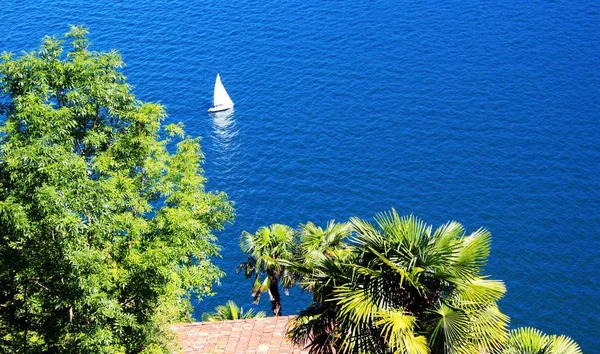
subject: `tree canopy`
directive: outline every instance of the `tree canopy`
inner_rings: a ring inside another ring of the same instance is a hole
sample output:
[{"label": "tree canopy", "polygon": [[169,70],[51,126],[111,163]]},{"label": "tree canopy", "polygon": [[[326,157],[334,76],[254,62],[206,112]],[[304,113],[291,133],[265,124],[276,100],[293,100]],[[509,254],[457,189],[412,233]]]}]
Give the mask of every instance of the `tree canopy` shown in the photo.
[{"label": "tree canopy", "polygon": [[352,235],[349,243],[343,248],[338,240],[336,249],[346,250],[326,254],[313,250],[312,262],[306,262],[304,257],[291,268],[302,274],[301,286],[313,293],[313,302],[291,325],[290,336],[294,341],[308,345],[313,353],[475,353],[497,351],[506,338],[508,318],[500,312],[495,302],[506,292],[502,282],[487,279],[480,273],[489,253],[490,233],[483,228],[467,236],[460,223],[450,222],[434,230],[428,225],[414,216],[400,216],[394,210],[375,216],[375,224],[353,217],[350,222]]},{"label": "tree canopy", "polygon": [[213,232],[233,220],[233,207],[224,193],[206,191],[201,165],[203,158],[198,139],[186,136],[181,124],[160,125],[167,115],[160,104],[142,102],[136,98],[121,69],[125,65],[117,52],[90,52],[86,28],[73,26],[63,39],[46,37],[38,50],[18,56],[3,52],[0,62],[0,292],[0,351],[25,353],[74,352],[114,353],[163,352],[168,350],[166,322],[190,319],[190,294],[211,295],[213,285],[223,274],[210,260],[220,253]]},{"label": "tree canopy", "polygon": [[295,230],[286,225],[278,224],[274,224],[268,227],[262,227],[253,234],[244,231],[240,237],[240,247],[248,256],[247,261],[242,263],[238,266],[238,272],[243,271],[247,278],[254,278],[252,289],[252,293],[255,303],[258,303],[261,293],[268,292],[270,298],[272,313],[276,316],[282,315],[281,306],[281,299],[279,288],[280,281],[286,291],[296,283],[296,279],[295,275],[287,270],[281,261],[290,260],[294,255],[297,236]]},{"label": "tree canopy", "polygon": [[[288,338],[315,354],[348,353],[418,353],[462,354],[581,353],[579,346],[567,336],[548,336],[535,329],[527,328],[509,331],[508,324],[509,318],[499,310],[497,303],[506,292],[502,281],[488,279],[482,272],[490,252],[491,233],[483,228],[468,234],[460,223],[451,221],[435,229],[413,215],[401,216],[393,210],[375,215],[374,222],[352,217],[348,223],[329,222],[324,229],[311,222],[301,225],[297,230],[278,224],[261,228],[255,234],[243,233],[241,247],[250,257],[244,269],[265,269],[264,266],[247,268],[259,262],[273,266],[286,274],[288,287],[298,283],[302,289],[312,294],[312,303],[288,324]],[[263,288],[258,280],[259,273],[250,273],[256,276],[254,291],[259,291]],[[274,229],[285,230],[284,237],[274,237]]]}]

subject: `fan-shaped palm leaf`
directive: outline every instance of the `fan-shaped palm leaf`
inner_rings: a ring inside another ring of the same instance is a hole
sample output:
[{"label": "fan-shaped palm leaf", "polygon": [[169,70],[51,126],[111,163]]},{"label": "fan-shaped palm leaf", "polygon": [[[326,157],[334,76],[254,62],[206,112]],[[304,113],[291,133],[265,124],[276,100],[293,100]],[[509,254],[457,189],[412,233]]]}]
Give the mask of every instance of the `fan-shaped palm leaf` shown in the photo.
[{"label": "fan-shaped palm leaf", "polygon": [[508,329],[509,317],[502,313],[493,301],[487,307],[475,310],[467,310],[471,321],[470,335],[473,342],[479,349],[479,352],[488,352],[495,353],[505,344],[508,338]]},{"label": "fan-shaped palm leaf", "polygon": [[484,267],[488,257],[491,244],[491,233],[484,229],[480,229],[466,237],[462,238],[462,242],[461,247],[454,262],[452,269],[453,274],[457,277],[468,279],[479,274],[482,268]]},{"label": "fan-shaped palm leaf", "polygon": [[581,354],[582,352],[577,343],[567,336],[550,336],[537,329],[529,327],[510,330],[508,342],[501,354]]},{"label": "fan-shaped palm leaf", "polygon": [[326,253],[326,252],[337,248],[344,245],[343,240],[350,235],[351,231],[350,225],[346,223],[336,223],[332,220],[327,223],[325,230],[311,222],[301,225],[301,245],[303,250],[310,251],[317,250]]},{"label": "fan-shaped palm leaf", "polygon": [[370,322],[380,307],[375,298],[368,292],[363,289],[354,289],[349,283],[335,288],[333,292],[335,297],[332,298],[331,301],[336,301],[340,311],[340,315],[349,317],[352,321],[357,323],[364,322]]},{"label": "fan-shaped palm leaf", "polygon": [[265,311],[255,312],[254,308],[244,312],[244,309],[231,300],[230,300],[224,305],[220,305],[215,308],[215,312],[211,313],[207,312],[202,314],[202,321],[206,322],[210,322],[230,320],[246,319],[255,318],[262,318],[266,317]]},{"label": "fan-shaped palm leaf", "polygon": [[570,338],[564,335],[557,336],[553,334],[550,338],[550,346],[549,344],[550,353],[555,354],[582,354],[582,351],[577,343]]},{"label": "fan-shaped palm leaf", "polygon": [[464,307],[478,307],[485,306],[490,303],[494,303],[502,298],[506,291],[506,287],[502,281],[485,279],[481,277],[475,277],[468,280],[458,279],[454,279],[455,289],[451,296],[447,298],[447,303],[455,304]]},{"label": "fan-shaped palm leaf", "polygon": [[451,308],[440,302],[438,307],[432,311],[434,315],[435,326],[429,338],[429,343],[434,352],[439,353],[472,353],[477,350],[469,341],[470,337],[469,332],[471,325],[471,320],[466,312]]},{"label": "fan-shaped palm leaf", "polygon": [[509,340],[503,353],[508,354],[542,354],[547,353],[545,348],[548,346],[548,338],[544,333],[537,329],[528,327],[524,327],[515,330],[511,330],[509,336]]},{"label": "fan-shaped palm leaf", "polygon": [[389,348],[393,353],[428,354],[429,350],[426,337],[415,334],[415,326],[416,318],[407,314],[401,310],[390,310],[383,312],[379,312],[375,315],[377,319],[374,324],[381,327],[381,335],[386,341]]}]

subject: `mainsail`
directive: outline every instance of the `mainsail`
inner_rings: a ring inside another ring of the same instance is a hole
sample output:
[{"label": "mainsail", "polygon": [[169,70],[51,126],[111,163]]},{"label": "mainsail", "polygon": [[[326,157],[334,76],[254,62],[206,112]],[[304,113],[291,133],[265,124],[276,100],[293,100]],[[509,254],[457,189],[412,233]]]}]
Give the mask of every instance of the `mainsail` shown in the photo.
[{"label": "mainsail", "polygon": [[233,107],[234,105],[232,101],[224,87],[221,81],[219,73],[217,75],[215,85],[214,87],[213,106],[209,111],[213,112],[218,111],[229,109]]}]

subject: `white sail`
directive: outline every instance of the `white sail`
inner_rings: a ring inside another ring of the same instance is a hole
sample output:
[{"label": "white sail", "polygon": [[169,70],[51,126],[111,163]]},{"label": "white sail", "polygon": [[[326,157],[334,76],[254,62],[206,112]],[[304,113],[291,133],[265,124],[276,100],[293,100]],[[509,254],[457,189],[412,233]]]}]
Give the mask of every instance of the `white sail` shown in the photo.
[{"label": "white sail", "polygon": [[215,112],[233,108],[234,105],[232,101],[224,87],[221,81],[219,74],[217,74],[216,80],[214,88],[213,105],[209,110],[209,112]]}]

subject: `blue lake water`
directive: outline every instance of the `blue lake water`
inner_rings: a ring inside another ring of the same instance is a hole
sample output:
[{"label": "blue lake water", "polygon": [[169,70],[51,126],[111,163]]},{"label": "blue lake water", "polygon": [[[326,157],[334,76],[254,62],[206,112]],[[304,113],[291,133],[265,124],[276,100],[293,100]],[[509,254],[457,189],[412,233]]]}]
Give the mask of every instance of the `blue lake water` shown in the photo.
[{"label": "blue lake water", "polygon": [[[223,258],[216,261],[229,276],[224,278],[216,296],[195,304],[196,316],[230,299],[250,307],[250,282],[234,272],[237,264],[245,259],[238,245],[239,232],[277,222],[295,225],[308,221],[347,220],[351,215],[366,218],[394,207],[401,213],[413,213],[436,225],[455,218],[471,231],[483,226],[493,232],[493,246],[487,273],[506,282],[508,293],[500,307],[512,318],[512,327],[531,325],[551,334],[567,334],[579,342],[585,352],[594,352],[599,346],[600,284],[600,38],[600,7],[598,1],[508,1],[500,3],[473,1],[432,1],[420,3],[372,1],[168,1],[4,1],[0,5],[0,50],[18,51],[35,49],[44,35],[65,33],[68,23],[90,26],[94,50],[118,49],[128,66],[124,69],[139,99],[164,103],[169,113],[168,122],[183,121],[190,135],[201,136],[209,189],[226,191],[236,203],[237,216],[234,224],[219,235]],[[217,71],[236,105],[233,117],[213,120],[207,113]],[[308,303],[308,295],[295,292],[283,300],[283,312],[291,315]],[[259,306],[268,309],[267,298]]]}]

